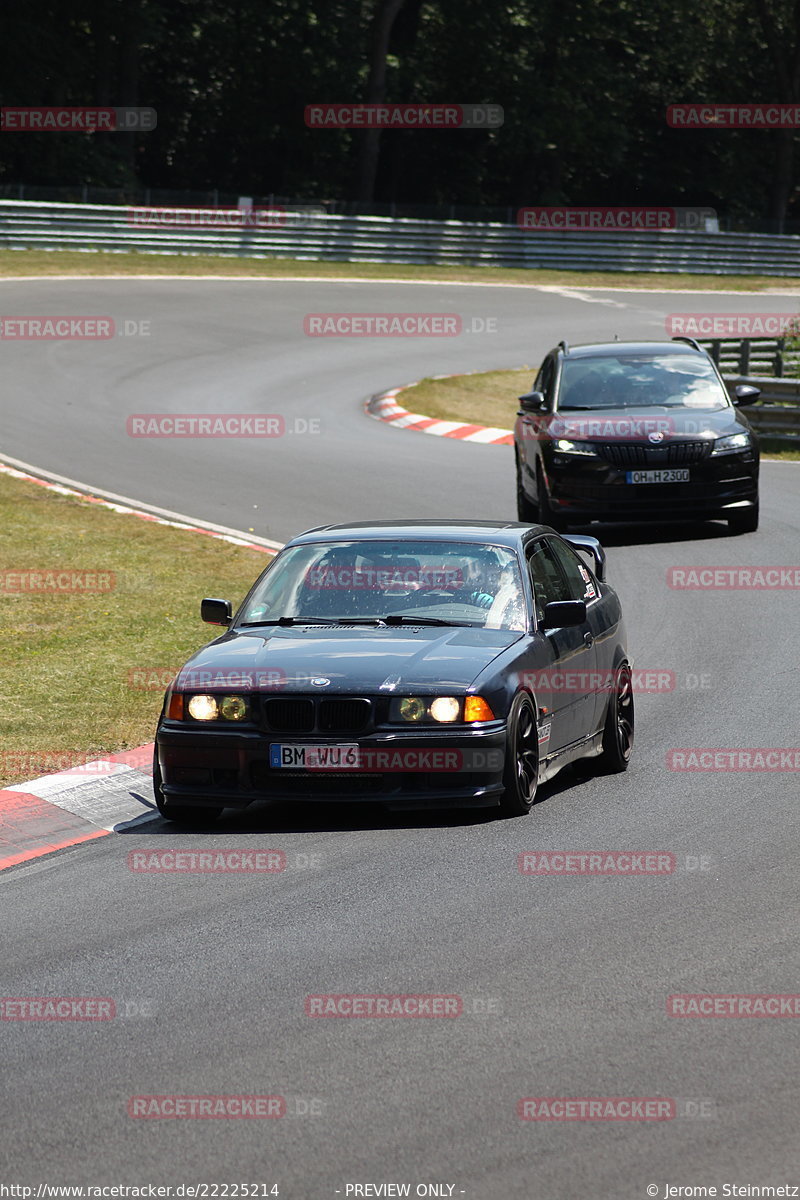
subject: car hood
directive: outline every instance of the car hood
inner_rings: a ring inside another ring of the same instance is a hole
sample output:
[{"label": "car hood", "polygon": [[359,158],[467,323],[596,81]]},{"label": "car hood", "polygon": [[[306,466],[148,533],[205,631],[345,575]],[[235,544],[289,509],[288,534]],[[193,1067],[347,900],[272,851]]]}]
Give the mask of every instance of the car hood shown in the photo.
[{"label": "car hood", "polygon": [[[184,665],[174,685],[176,690],[245,689],[324,693],[363,691],[380,692],[428,690],[439,692],[465,690],[487,665],[523,635],[516,631],[461,627],[424,627],[382,628],[298,626],[254,630],[232,631],[203,648]],[[311,679],[326,679],[328,684],[312,684]]]},{"label": "car hood", "polygon": [[650,431],[662,431],[665,435],[664,441],[716,438],[751,428],[747,419],[738,409],[731,407],[709,408],[644,405],[635,407],[599,408],[591,411],[577,410],[563,410],[551,415],[549,426],[550,436],[591,440],[647,441]]}]

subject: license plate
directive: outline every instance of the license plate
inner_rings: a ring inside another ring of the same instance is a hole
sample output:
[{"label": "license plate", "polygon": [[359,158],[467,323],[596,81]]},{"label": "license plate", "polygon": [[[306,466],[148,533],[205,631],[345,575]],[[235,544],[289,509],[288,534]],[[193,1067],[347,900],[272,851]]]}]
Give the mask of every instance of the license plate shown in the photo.
[{"label": "license plate", "polygon": [[274,769],[278,768],[299,770],[356,769],[361,765],[358,744],[305,744],[270,744],[270,767]]},{"label": "license plate", "polygon": [[661,469],[630,471],[626,472],[626,479],[629,484],[658,484],[684,482],[688,482],[690,478],[689,468],[680,469]]}]

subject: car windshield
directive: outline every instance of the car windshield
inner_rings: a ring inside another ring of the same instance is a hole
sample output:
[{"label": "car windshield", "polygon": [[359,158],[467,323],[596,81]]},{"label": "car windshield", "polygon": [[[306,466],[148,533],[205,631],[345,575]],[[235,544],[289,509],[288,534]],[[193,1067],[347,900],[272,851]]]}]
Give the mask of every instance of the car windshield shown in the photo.
[{"label": "car windshield", "polygon": [[565,358],[563,362],[558,404],[558,409],[564,411],[586,409],[652,406],[721,409],[730,403],[709,361],[698,354],[621,354],[608,356]]},{"label": "car windshield", "polygon": [[459,542],[366,540],[303,544],[282,552],[261,578],[244,605],[236,623],[241,626],[305,620],[336,623],[352,620],[411,624],[415,621],[523,631],[526,626],[524,597],[516,555],[507,548],[488,544]]}]

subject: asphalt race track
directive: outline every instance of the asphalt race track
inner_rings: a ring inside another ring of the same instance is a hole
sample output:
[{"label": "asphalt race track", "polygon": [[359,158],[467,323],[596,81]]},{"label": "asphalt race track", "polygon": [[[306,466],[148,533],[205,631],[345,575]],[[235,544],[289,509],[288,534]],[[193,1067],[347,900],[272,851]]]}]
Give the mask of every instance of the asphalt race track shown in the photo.
[{"label": "asphalt race track", "polygon": [[[646,1197],[649,1186],[798,1184],[796,1019],[682,1019],[666,1015],[672,993],[798,993],[797,903],[798,775],[783,771],[685,773],[666,768],[671,747],[796,747],[797,738],[797,591],[680,591],[666,585],[671,565],[797,565],[800,542],[800,468],[790,463],[762,467],[762,526],[758,534],[729,538],[724,524],[603,530],[611,581],[622,595],[636,667],[674,671],[674,690],[637,696],[637,745],[626,776],[592,779],[567,770],[543,789],[530,817],[503,821],[489,813],[385,815],[357,807],[226,817],[210,832],[179,833],[159,819],[2,873],[2,995],[114,997],[120,1017],[106,1022],[2,1022],[4,1097],[1,1175],[22,1184],[277,1183],[281,1196],[305,1200],[358,1194],[348,1184],[439,1184],[441,1195],[483,1200]],[[151,323],[151,334],[93,342],[3,342],[2,453],[101,488],[276,540],[325,521],[402,516],[515,517],[512,450],[397,431],[362,414],[369,395],[425,375],[532,364],[560,338],[661,337],[670,311],[794,311],[790,296],[694,295],[369,283],[48,280],[0,283],[3,313],[97,315]],[[319,419],[321,431],[268,440],[144,440],[125,436],[130,413],[220,411]],[[496,322],[498,330],[442,338],[309,338],[302,331],[306,312],[446,312]],[[129,851],[162,848],[283,849],[288,868],[277,874],[148,875],[128,870]],[[520,851],[652,850],[676,855],[676,870],[658,877],[527,876],[517,870]],[[305,997],[322,993],[458,995],[464,1010],[456,1019],[312,1019],[305,1014]],[[280,1120],[143,1120],[127,1115],[130,1097],[150,1095],[283,1095],[287,1114]],[[516,1113],[521,1097],[670,1097],[676,1116],[666,1121],[523,1121]]]}]

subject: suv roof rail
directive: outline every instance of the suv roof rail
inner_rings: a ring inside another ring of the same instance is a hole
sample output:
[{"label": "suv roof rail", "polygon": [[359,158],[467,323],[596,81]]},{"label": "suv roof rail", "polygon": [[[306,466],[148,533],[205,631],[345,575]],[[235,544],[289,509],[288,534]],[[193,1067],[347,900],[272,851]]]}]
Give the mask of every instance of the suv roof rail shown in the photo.
[{"label": "suv roof rail", "polygon": [[569,354],[569,345],[566,340],[562,340],[558,343],[558,347],[563,350],[565,356]]},{"label": "suv roof rail", "polygon": [[695,338],[687,336],[679,335],[671,337],[671,340],[684,342],[688,344],[693,348],[699,351],[703,350]]}]

